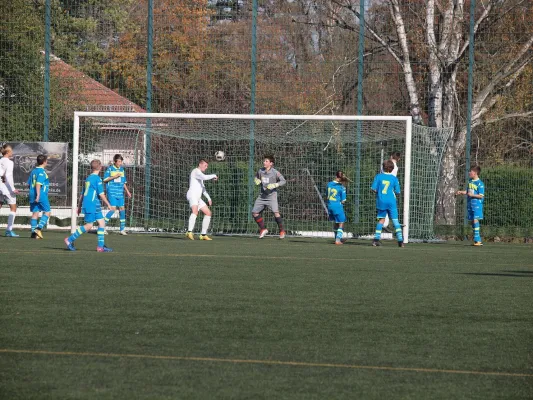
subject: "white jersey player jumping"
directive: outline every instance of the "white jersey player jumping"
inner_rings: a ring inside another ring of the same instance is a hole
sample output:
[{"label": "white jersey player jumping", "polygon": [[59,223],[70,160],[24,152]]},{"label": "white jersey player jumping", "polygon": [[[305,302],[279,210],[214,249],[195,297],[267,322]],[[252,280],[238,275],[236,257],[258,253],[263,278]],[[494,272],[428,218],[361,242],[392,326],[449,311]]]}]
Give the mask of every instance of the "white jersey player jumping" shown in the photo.
[{"label": "white jersey player jumping", "polygon": [[[204,215],[201,232],[199,238],[201,240],[212,240],[207,234],[212,214],[209,208],[212,204],[212,201],[204,186],[204,181],[209,180],[216,180],[219,178],[214,174],[206,175],[205,172],[208,166],[208,163],[204,158],[199,161],[198,167],[192,170],[190,176],[190,182],[189,189],[187,193],[187,197],[191,210],[191,214],[189,218],[188,229],[186,236],[189,240],[194,240],[193,232],[199,209]],[[202,194],[206,199],[208,203],[207,205],[202,198]]]},{"label": "white jersey player jumping", "polygon": [[[401,157],[401,153],[399,152],[392,152],[390,156],[390,160],[393,162],[394,166],[393,171],[390,173],[394,176],[397,177],[398,171],[398,161],[399,163]],[[383,224],[383,230],[389,233],[391,233],[387,228],[389,224],[389,219],[388,215],[387,215]],[[383,174],[383,169],[381,171]]]},{"label": "white jersey player jumping", "polygon": [[0,184],[0,208],[4,202],[8,204],[10,208],[10,214],[9,212],[7,227],[5,233],[5,237],[19,237],[19,235],[12,231],[17,209],[16,200],[16,195],[20,192],[15,189],[13,176],[14,162],[10,159],[13,154],[12,148],[8,145],[4,145],[1,149],[2,157],[0,160],[0,175],[1,179]]}]

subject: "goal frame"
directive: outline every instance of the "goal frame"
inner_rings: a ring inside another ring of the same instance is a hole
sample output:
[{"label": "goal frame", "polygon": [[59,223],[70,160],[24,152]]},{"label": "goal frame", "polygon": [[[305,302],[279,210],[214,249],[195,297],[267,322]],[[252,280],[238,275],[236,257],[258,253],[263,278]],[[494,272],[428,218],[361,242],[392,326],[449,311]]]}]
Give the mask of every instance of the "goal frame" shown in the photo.
[{"label": "goal frame", "polygon": [[409,242],[409,219],[411,188],[411,161],[412,133],[412,116],[351,116],[343,115],[339,116],[323,115],[285,115],[263,114],[205,114],[183,113],[146,113],[124,112],[103,112],[75,111],[73,127],[73,158],[72,179],[71,232],[75,231],[77,224],[77,207],[79,191],[78,173],[79,169],[79,150],[80,118],[87,117],[101,117],[147,119],[163,118],[174,119],[213,119],[256,120],[286,120],[345,121],[402,121],[406,122],[405,139],[403,198],[403,235],[405,244]]}]

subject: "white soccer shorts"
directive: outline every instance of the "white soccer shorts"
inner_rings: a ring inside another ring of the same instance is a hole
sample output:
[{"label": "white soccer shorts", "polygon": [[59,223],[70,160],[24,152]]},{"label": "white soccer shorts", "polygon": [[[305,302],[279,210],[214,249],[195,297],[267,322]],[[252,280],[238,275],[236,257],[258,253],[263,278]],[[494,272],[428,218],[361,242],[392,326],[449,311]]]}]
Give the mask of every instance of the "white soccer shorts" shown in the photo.
[{"label": "white soccer shorts", "polygon": [[187,199],[191,208],[194,206],[198,206],[198,208],[199,210],[207,206],[207,205],[204,200],[200,197],[195,196],[191,196],[187,195]]},{"label": "white soccer shorts", "polygon": [[11,193],[7,186],[4,184],[0,184],[0,201],[3,203],[7,203],[8,205],[12,205],[16,204],[16,197],[14,193]]}]

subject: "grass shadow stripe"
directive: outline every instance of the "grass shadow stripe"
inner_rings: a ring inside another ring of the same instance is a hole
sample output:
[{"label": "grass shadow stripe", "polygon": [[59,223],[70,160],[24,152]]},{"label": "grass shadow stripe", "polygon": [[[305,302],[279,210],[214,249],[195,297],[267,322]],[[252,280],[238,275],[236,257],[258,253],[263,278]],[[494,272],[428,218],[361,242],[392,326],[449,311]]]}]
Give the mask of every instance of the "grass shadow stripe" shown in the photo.
[{"label": "grass shadow stripe", "polygon": [[382,371],[403,372],[430,373],[474,375],[528,378],[533,377],[533,374],[490,371],[464,370],[422,368],[380,366],[327,363],[306,362],[292,361],[270,360],[237,359],[206,357],[176,356],[128,354],[85,352],[56,351],[34,350],[8,349],[0,349],[0,353],[11,354],[45,355],[56,356],[92,357],[113,358],[128,358],[143,359],[166,360],[221,363],[285,366],[317,368],[329,368]]}]

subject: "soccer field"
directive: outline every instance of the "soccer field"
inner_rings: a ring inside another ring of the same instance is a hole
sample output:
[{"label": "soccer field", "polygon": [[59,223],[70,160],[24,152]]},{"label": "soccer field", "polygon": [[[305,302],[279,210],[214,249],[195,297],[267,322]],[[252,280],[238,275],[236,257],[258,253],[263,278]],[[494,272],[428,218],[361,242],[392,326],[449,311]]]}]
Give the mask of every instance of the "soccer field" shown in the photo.
[{"label": "soccer field", "polygon": [[368,242],[352,241],[343,246],[333,246],[329,240],[216,237],[212,242],[188,241],[182,236],[146,235],[106,236],[113,253],[96,253],[96,235],[85,235],[77,241],[78,252],[64,251],[63,234],[45,231],[45,240],[1,238],[0,399],[113,399],[238,398],[499,399],[533,398],[533,245],[488,244],[480,249],[466,243],[440,244],[413,244],[401,250],[392,241],[377,249]]}]

